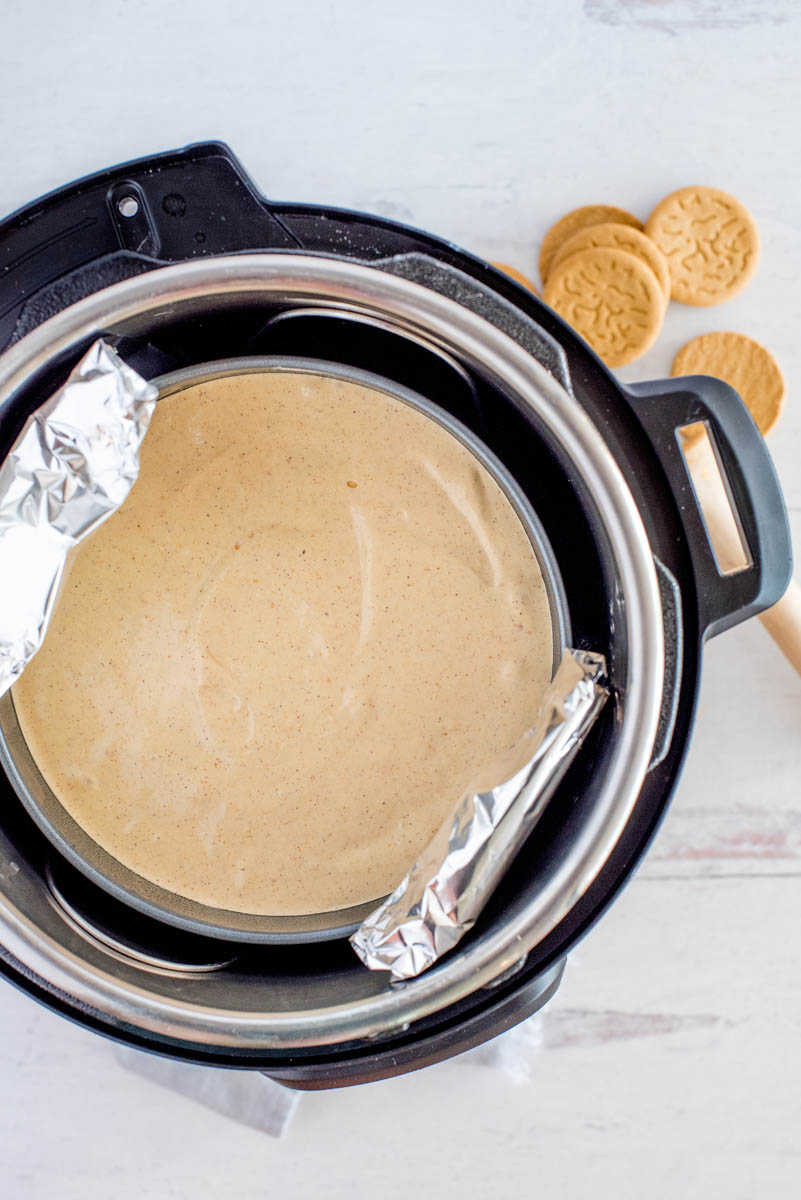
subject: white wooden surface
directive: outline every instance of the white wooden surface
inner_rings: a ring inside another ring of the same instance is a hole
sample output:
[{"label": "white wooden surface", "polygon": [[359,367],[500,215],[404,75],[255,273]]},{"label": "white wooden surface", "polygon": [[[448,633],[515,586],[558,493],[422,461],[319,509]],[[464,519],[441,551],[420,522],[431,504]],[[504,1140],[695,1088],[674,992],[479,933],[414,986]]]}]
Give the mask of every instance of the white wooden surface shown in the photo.
[{"label": "white wooden surface", "polygon": [[[277,1143],[119,1069],[108,1045],[0,983],[0,1196],[16,1198],[318,1197],[537,1195],[747,1200],[798,1195],[801,1170],[801,964],[798,951],[801,902],[801,684],[754,622],[709,645],[693,750],[672,810],[650,857],[619,902],[577,952],[560,991],[539,1026],[501,1048],[516,1077],[481,1055],[366,1088],[305,1097],[286,1140]],[[366,208],[429,228],[485,255],[533,272],[541,234],[562,210],[593,201],[619,204],[642,213],[674,186],[705,181],[732,191],[753,210],[765,238],[761,270],[749,291],[718,310],[673,309],[657,347],[627,377],[667,374],[674,349],[689,336],[714,328],[742,329],[773,348],[788,378],[788,405],[772,444],[801,546],[801,418],[799,145],[801,10],[796,0],[560,0],[446,0],[389,5],[364,0],[166,4],[159,0],[8,0],[0,6],[0,212],[5,213],[64,181],[120,160],[209,137],[227,138],[269,196]]]}]

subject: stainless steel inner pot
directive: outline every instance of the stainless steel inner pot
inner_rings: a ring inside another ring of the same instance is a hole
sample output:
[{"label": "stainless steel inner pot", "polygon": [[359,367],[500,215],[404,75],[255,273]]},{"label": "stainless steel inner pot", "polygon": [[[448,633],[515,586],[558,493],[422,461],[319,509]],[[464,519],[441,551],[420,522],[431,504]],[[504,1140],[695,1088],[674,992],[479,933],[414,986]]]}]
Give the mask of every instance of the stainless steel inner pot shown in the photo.
[{"label": "stainless steel inner pot", "polygon": [[[209,907],[158,886],[121,864],[89,836],[65,809],[40,772],[22,734],[10,692],[0,698],[0,762],[27,811],[58,850],[86,876],[113,895],[150,916],[200,934],[240,941],[283,943],[316,941],[348,936],[375,907],[380,898],[350,908],[300,916],[266,916]],[[222,360],[182,369],[155,379],[161,399],[204,380],[256,372],[301,372],[340,378],[385,393],[426,415],[462,443],[496,480],[515,510],[529,538],[544,579],[550,607],[553,635],[552,662],[555,670],[568,639],[569,621],[566,599],[556,561],[541,524],[525,494],[497,457],[462,423],[421,395],[373,373],[319,360],[275,356]]]},{"label": "stainless steel inner pot", "polygon": [[[256,304],[286,309],[311,305],[388,321],[402,333],[434,342],[526,410],[588,497],[616,579],[614,610],[615,636],[625,637],[626,655],[615,664],[616,715],[603,765],[563,854],[550,856],[538,873],[536,891],[426,974],[395,989],[381,976],[355,968],[325,969],[324,947],[297,947],[307,965],[290,976],[238,962],[215,973],[174,975],[155,972],[84,938],[54,905],[40,871],[0,829],[0,951],[13,969],[47,994],[59,995],[99,1023],[191,1050],[236,1051],[237,1055],[298,1054],[386,1037],[458,1004],[507,974],[567,916],[612,854],[632,814],[649,767],[665,684],[664,634],[657,575],[647,534],[624,475],[600,434],[568,387],[515,339],[451,296],[380,269],[328,256],[268,252],[200,259],[135,276],[74,304],[27,334],[0,358],[0,403],[29,393],[56,361],[68,364],[98,334],[141,336],[163,323],[202,315],[204,311]],[[475,282],[463,277],[465,291],[475,292]]]}]

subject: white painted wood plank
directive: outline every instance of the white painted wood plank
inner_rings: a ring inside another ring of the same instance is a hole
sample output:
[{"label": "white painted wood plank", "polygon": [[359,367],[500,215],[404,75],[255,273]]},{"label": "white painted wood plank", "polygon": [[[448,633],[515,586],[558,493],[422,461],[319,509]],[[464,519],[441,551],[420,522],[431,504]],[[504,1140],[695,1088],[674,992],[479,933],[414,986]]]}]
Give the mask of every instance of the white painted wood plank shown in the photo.
[{"label": "white painted wood plank", "polygon": [[[502,1042],[502,1057],[531,1075],[522,1084],[478,1056],[368,1088],[304,1098],[289,1139],[278,1144],[118,1069],[108,1045],[0,983],[0,1195],[9,1200],[261,1196],[401,1197],[420,1187],[442,1197],[533,1194],[739,1200],[797,1194],[799,1163],[799,854],[801,685],[756,624],[709,645],[695,740],[674,806],[645,865],[619,902],[577,952],[559,995],[538,1026]],[[798,335],[801,256],[798,144],[800,9],[787,1],[587,0],[555,5],[451,0],[395,6],[316,0],[169,6],[153,0],[79,0],[69,5],[34,0],[5,8],[0,43],[0,212],[7,212],[50,188],[109,163],[211,136],[226,137],[268,195],[361,207],[426,227],[535,275],[539,241],[551,220],[576,204],[608,200],[645,214],[664,193],[685,183],[708,182],[736,193],[754,212],[765,240],[762,266],[751,288],[718,310],[672,307],[659,343],[625,377],[663,377],[682,341],[710,329],[742,329],[774,349],[788,380],[788,407],[771,441],[801,542],[801,351]]]},{"label": "white painted wood plank", "polygon": [[441,1195],[520,1195],[535,1171],[540,1185],[567,1197],[611,1194],[624,1169],[627,1195],[706,1200],[710,1195],[745,1200],[764,1194],[792,1195],[798,1167],[799,1078],[791,1053],[801,1034],[796,998],[801,980],[797,958],[787,951],[798,935],[797,888],[790,881],[733,881],[650,883],[636,881],[575,957],[559,996],[543,1018],[543,1050],[508,1034],[512,1064],[527,1063],[528,1078],[520,1082],[475,1056],[397,1080],[337,1093],[305,1096],[287,1140],[275,1143],[118,1069],[106,1044],[8,991],[1,1006],[2,1079],[13,1079],[14,1101],[2,1109],[0,1156],[12,1196],[82,1198],[88,1194],[126,1199],[236,1194],[244,1200],[268,1195],[405,1196],[417,1180]]}]

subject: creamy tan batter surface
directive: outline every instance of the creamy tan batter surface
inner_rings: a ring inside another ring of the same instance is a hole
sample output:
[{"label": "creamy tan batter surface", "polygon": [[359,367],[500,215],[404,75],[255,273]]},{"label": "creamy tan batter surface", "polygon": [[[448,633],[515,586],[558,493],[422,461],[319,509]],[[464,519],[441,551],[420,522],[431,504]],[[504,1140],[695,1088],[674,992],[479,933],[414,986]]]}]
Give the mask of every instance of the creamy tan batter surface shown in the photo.
[{"label": "creamy tan batter surface", "polygon": [[114,857],[152,882],[208,905],[257,914],[301,914],[347,906],[384,895],[397,884],[474,775],[531,726],[552,668],[552,628],[542,577],[527,537],[509,501],[471,453],[430,419],[384,393],[330,378],[285,371],[234,376],[198,384],[160,401],[144,444],[140,478],[123,508],[77,549],[45,644],[12,691],[22,730],[44,777],[78,823]]}]

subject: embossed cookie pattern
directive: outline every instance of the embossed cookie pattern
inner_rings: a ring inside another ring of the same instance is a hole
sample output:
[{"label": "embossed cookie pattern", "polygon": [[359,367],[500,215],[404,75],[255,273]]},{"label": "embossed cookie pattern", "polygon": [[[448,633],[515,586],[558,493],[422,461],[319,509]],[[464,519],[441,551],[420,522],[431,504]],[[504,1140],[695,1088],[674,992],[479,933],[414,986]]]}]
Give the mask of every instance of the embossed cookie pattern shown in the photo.
[{"label": "embossed cookie pattern", "polygon": [[720,303],[737,293],[748,281],[756,268],[759,251],[758,232],[751,216],[742,204],[729,194],[714,188],[687,187],[673,193],[657,204],[646,225],[646,232],[666,256],[671,277],[671,298],[690,305],[705,306]]},{"label": "embossed cookie pattern", "polygon": [[582,229],[603,223],[615,223],[630,226],[642,230],[644,226],[639,219],[625,210],[613,206],[601,205],[589,205],[572,210],[555,223],[546,233],[542,242],[539,259],[539,269],[542,282],[546,283],[556,253],[563,242]]},{"label": "embossed cookie pattern", "polygon": [[662,325],[665,309],[664,295],[654,274],[642,260],[627,252],[606,248],[592,248],[570,256],[552,268],[543,298],[583,337],[610,367],[621,366],[634,360],[654,342]]},{"label": "embossed cookie pattern", "polygon": [[666,259],[659,248],[643,233],[633,227],[616,223],[605,223],[586,228],[573,235],[557,249],[551,269],[570,255],[587,249],[604,247],[622,250],[641,258],[654,273],[667,302],[670,298],[671,282]]}]

